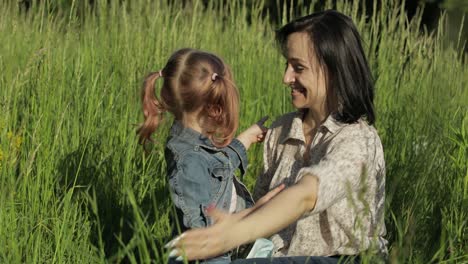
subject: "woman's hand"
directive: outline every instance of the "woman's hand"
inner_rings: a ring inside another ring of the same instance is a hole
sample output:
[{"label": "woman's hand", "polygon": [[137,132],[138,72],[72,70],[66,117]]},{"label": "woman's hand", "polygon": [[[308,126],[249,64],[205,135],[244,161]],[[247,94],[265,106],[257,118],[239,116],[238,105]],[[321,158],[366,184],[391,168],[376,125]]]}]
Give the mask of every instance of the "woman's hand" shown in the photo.
[{"label": "woman's hand", "polygon": [[170,255],[171,257],[178,256],[176,260],[182,260],[184,256],[187,260],[206,259],[220,255],[242,243],[237,242],[243,237],[236,237],[236,234],[231,232],[234,226],[241,220],[242,216],[238,214],[227,214],[215,208],[207,209],[207,215],[216,220],[216,223],[210,227],[206,228],[192,229],[185,232],[170,242],[165,246],[171,249]]},{"label": "woman's hand", "polygon": [[254,207],[246,209],[234,214],[227,214],[213,207],[207,208],[207,215],[212,218],[215,224],[207,228],[193,229],[185,232],[178,237],[168,243],[166,247],[171,249],[170,257],[178,256],[178,260],[182,260],[183,255],[189,260],[202,259],[206,259],[223,254],[233,248],[247,242],[252,239],[247,236],[248,232],[246,233],[236,231],[236,226],[243,218],[262,206],[284,189],[286,185],[282,184],[270,191],[258,201]]},{"label": "woman's hand", "polygon": [[264,126],[265,121],[269,118],[266,116],[262,118],[257,122],[244,131],[237,136],[237,139],[248,149],[252,143],[256,143],[261,142],[264,140],[266,132],[267,132],[267,127]]}]

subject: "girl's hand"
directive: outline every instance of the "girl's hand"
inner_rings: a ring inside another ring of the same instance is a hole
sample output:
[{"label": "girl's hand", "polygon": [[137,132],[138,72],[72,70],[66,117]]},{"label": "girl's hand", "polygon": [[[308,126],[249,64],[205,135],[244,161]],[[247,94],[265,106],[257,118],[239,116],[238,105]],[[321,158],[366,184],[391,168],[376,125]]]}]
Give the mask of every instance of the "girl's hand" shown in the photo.
[{"label": "girl's hand", "polygon": [[268,119],[268,116],[264,116],[266,117],[261,118],[258,122],[254,124],[240,134],[238,135],[237,139],[244,145],[246,149],[250,149],[249,148],[252,143],[256,143],[261,142],[264,140],[268,128],[264,126],[265,121]]},{"label": "girl's hand", "polygon": [[284,189],[284,183],[269,192],[259,200],[257,204],[253,207],[234,214],[225,213],[215,208],[214,206],[207,208],[207,215],[212,218],[215,224],[213,226],[206,228],[193,229],[185,232],[168,243],[165,247],[171,249],[170,257],[177,257],[177,260],[182,260],[184,256],[189,260],[206,259],[223,254],[233,248],[254,239],[248,237],[248,232],[240,232],[236,230],[236,225],[245,217],[266,203]]}]

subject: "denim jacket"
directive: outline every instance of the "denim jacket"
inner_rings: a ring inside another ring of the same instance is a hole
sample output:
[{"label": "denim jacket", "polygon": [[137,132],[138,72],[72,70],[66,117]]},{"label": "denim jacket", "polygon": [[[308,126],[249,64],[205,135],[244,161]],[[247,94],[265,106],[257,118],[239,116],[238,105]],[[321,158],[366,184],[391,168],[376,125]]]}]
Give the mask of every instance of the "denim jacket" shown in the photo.
[{"label": "denim jacket", "polygon": [[[245,173],[248,164],[246,150],[240,140],[234,139],[228,146],[221,148],[215,147],[209,138],[189,128],[183,126],[181,122],[176,120],[173,124],[166,144],[165,155],[167,166],[167,173],[171,196],[176,209],[176,225],[173,230],[174,236],[188,229],[210,226],[213,222],[205,213],[205,208],[213,203],[220,210],[227,212],[230,207],[233,188],[233,183],[237,193],[236,212],[252,206],[254,202],[247,188],[234,176],[234,171],[239,167],[242,175]],[[217,263],[230,262],[229,254],[205,261],[209,263]]]}]

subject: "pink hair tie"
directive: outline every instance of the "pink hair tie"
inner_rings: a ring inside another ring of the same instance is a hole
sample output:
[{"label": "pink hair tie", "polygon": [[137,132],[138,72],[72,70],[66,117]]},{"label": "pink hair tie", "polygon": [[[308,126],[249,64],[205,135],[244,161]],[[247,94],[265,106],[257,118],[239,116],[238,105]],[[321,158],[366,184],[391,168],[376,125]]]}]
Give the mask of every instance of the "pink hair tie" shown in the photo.
[{"label": "pink hair tie", "polygon": [[217,76],[219,75],[217,73],[213,73],[211,77],[212,81],[215,81]]},{"label": "pink hair tie", "polygon": [[160,71],[158,72],[160,77],[163,77],[162,72],[162,70],[158,70]]}]

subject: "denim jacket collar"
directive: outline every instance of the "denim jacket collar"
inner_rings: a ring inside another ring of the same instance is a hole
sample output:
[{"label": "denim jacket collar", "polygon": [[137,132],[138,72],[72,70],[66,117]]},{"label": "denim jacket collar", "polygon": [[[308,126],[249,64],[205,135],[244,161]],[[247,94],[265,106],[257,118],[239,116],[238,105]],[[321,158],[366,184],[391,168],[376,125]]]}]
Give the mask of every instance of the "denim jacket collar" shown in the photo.
[{"label": "denim jacket collar", "polygon": [[207,147],[211,149],[216,149],[212,142],[209,138],[202,134],[188,127],[185,127],[180,120],[174,120],[173,124],[170,131],[170,135],[172,136],[176,136],[188,142],[192,143],[196,145],[200,145],[204,147]]}]

